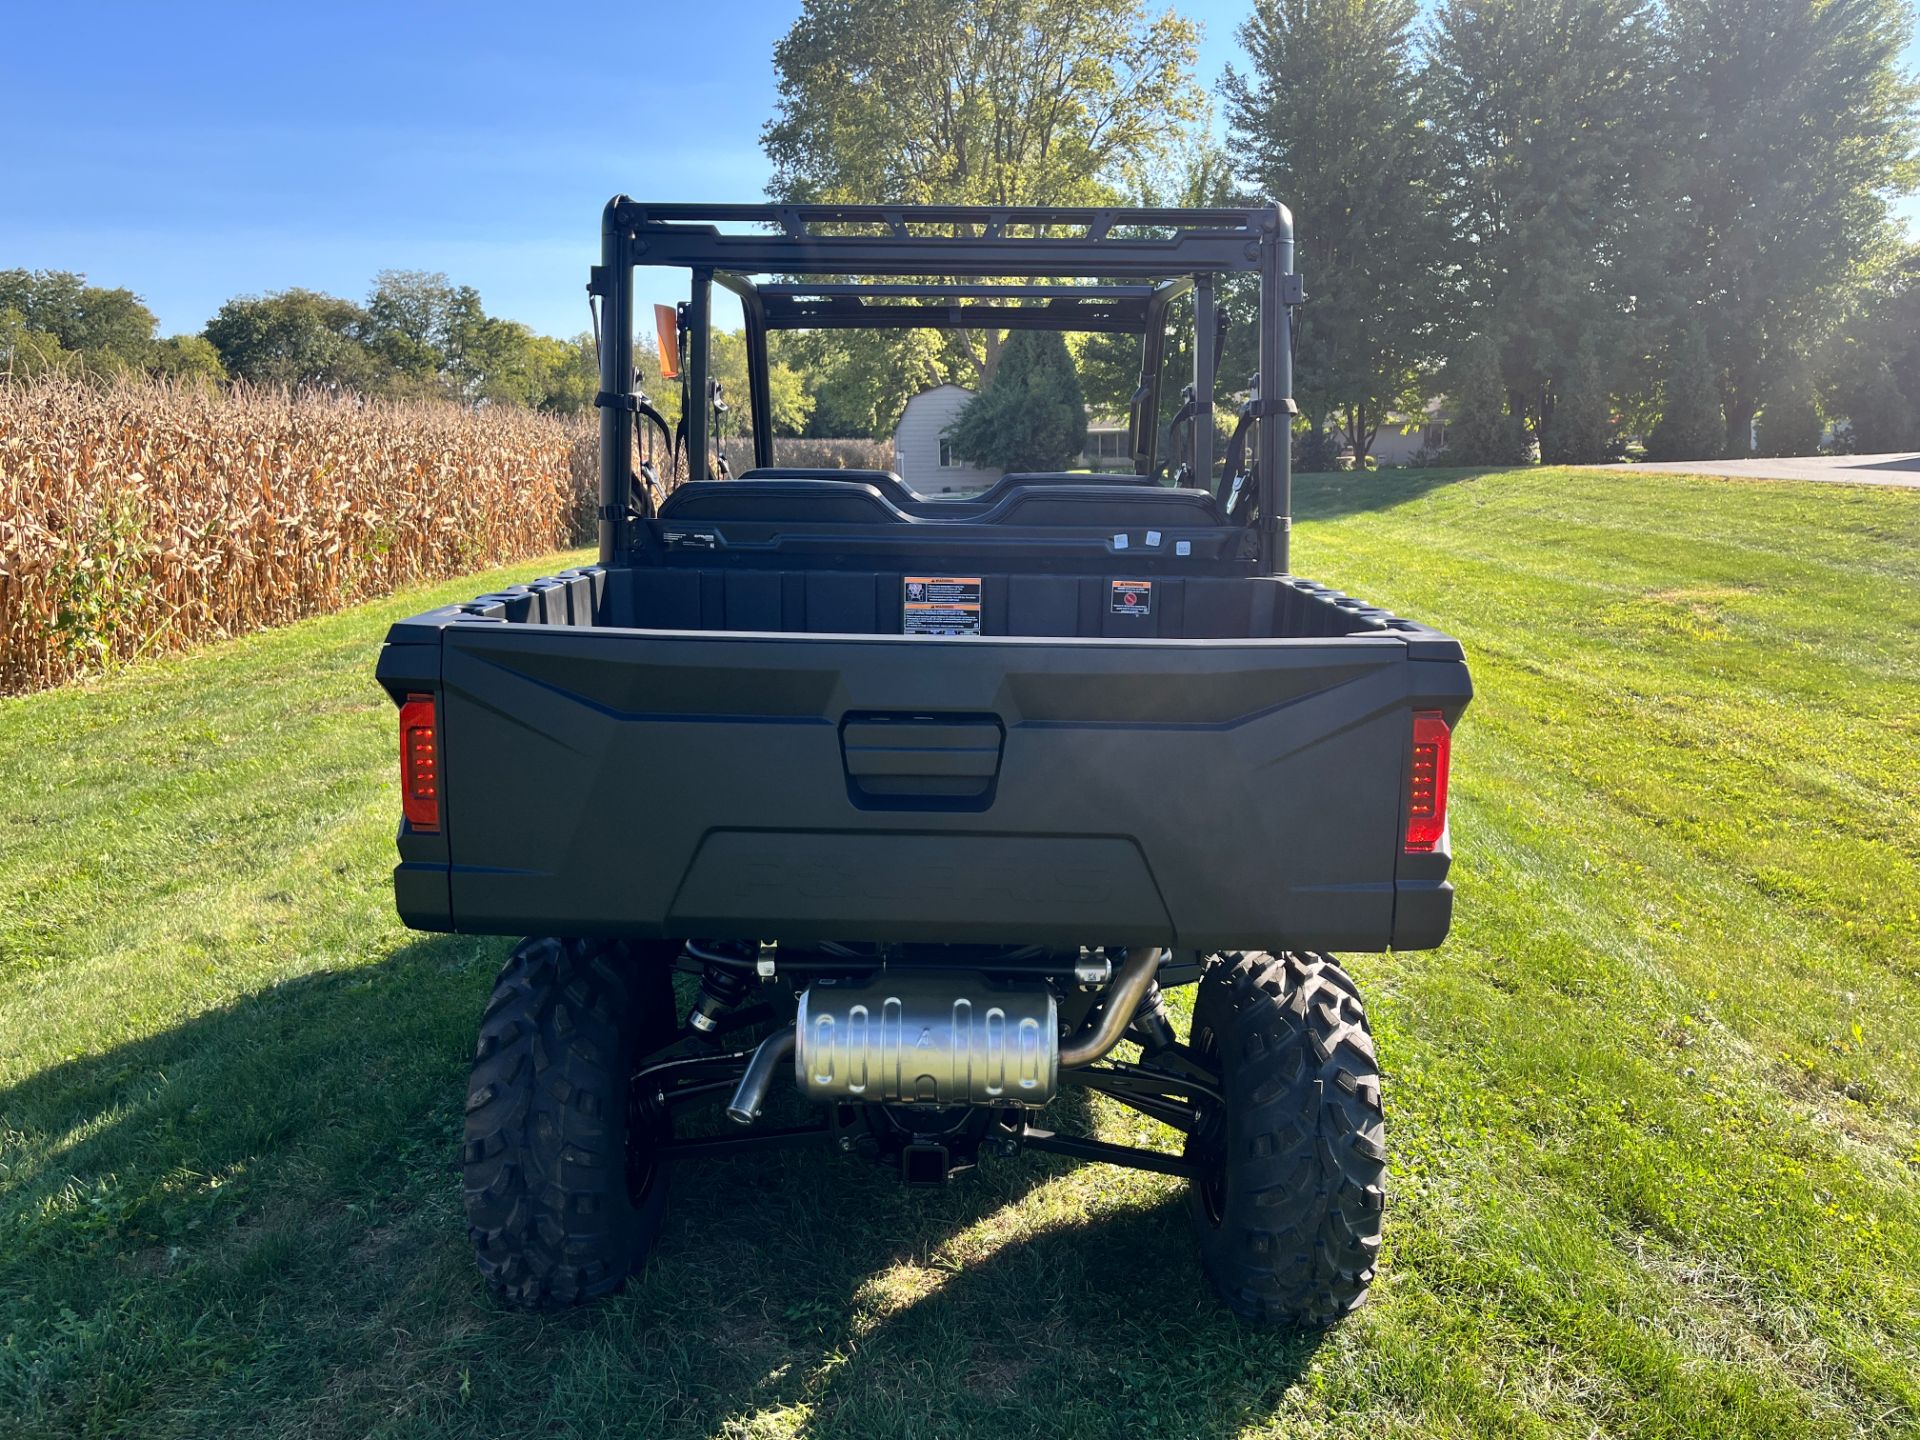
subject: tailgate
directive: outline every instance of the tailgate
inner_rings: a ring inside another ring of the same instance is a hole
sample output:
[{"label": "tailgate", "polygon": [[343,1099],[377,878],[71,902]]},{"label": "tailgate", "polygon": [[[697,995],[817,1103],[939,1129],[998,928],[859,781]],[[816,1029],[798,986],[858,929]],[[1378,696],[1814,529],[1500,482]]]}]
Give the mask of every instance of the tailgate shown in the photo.
[{"label": "tailgate", "polygon": [[1438,944],[1449,918],[1445,854],[1401,855],[1411,710],[1425,704],[1456,716],[1468,693],[1465,666],[1456,658],[1415,659],[1399,634],[1284,640],[1111,641],[641,631],[461,620],[438,632],[446,845],[401,892],[410,924],[467,931],[822,941],[960,942],[1376,949]]}]

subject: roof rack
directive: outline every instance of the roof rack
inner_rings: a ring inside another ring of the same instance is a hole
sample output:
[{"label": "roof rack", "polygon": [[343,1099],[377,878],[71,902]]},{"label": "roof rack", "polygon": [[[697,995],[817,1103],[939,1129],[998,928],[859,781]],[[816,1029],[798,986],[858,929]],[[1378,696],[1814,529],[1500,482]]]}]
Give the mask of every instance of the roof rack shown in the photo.
[{"label": "roof rack", "polygon": [[[606,226],[623,239],[630,263],[730,270],[736,273],[987,276],[1029,275],[1162,278],[1180,274],[1249,272],[1260,268],[1263,241],[1291,238],[1291,217],[1283,207],[1169,209],[1060,207],[645,204],[618,196],[606,207]],[[721,225],[760,226],[758,230],[723,232]]]},{"label": "roof rack", "polygon": [[757,286],[768,330],[897,327],[945,329],[1022,329],[1141,334],[1147,326],[1149,308],[1158,292],[1175,290],[1178,281],[1151,285],[1050,285],[762,284]]},{"label": "roof rack", "polygon": [[[1290,526],[1291,308],[1305,297],[1293,264],[1292,218],[1284,206],[1188,208],[643,203],[616,195],[603,210],[602,257],[587,286],[603,305],[601,537],[603,562],[627,550],[630,535],[631,439],[635,413],[633,269],[641,265],[689,269],[692,298],[681,308],[690,394],[704,397],[710,368],[711,291],[716,282],[740,297],[744,321],[756,466],[772,463],[766,336],[773,330],[879,328],[1052,330],[1141,335],[1141,382],[1131,409],[1131,450],[1138,473],[1154,473],[1162,335],[1169,301],[1192,291],[1196,337],[1215,335],[1215,281],[1224,274],[1258,274],[1260,384],[1257,392],[1260,552],[1272,573],[1286,572]],[[1192,469],[1205,482],[1212,470],[1215,346],[1194,346]],[[695,402],[683,416],[689,474],[706,476],[711,442],[708,405]]]}]

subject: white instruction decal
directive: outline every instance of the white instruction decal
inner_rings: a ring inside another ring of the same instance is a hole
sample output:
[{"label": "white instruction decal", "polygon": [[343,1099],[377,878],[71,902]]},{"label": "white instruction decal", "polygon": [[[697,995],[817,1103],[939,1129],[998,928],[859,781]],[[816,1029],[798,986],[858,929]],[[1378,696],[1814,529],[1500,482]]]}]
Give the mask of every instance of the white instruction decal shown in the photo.
[{"label": "white instruction decal", "polygon": [[1112,580],[1111,585],[1111,613],[1116,615],[1147,616],[1151,614],[1152,598],[1152,582],[1144,580]]},{"label": "white instruction decal", "polygon": [[982,583],[980,577],[908,577],[903,580],[903,633],[934,635],[976,635],[982,632]]}]

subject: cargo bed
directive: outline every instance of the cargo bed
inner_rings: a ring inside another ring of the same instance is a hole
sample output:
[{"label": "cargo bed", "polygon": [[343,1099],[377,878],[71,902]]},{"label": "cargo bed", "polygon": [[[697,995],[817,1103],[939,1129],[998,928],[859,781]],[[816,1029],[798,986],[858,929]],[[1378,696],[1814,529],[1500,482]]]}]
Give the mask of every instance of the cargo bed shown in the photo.
[{"label": "cargo bed", "polygon": [[[1451,917],[1446,838],[1423,852],[1405,846],[1415,711],[1457,719],[1471,692],[1459,644],[1440,633],[1295,577],[1180,573],[1152,558],[1124,559],[1106,536],[1103,573],[1052,573],[1042,566],[892,565],[882,558],[830,569],[776,541],[755,561],[734,535],[724,563],[681,550],[654,567],[588,567],[402,621],[390,632],[378,674],[397,702],[429,696],[438,747],[438,831],[403,825],[395,887],[402,916],[416,928],[473,932],[832,942],[1172,946],[1187,950],[1427,948],[1441,942]],[[974,634],[908,634],[914,581],[958,581]]]}]

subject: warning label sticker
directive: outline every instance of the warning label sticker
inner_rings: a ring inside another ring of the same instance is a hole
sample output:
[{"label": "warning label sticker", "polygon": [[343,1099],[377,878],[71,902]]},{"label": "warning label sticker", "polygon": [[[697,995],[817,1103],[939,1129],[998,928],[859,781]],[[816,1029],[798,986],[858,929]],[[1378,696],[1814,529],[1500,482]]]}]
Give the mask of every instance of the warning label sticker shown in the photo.
[{"label": "warning label sticker", "polygon": [[903,633],[935,635],[976,635],[982,632],[982,583],[980,577],[944,577],[908,576],[903,579]]},{"label": "warning label sticker", "polygon": [[1111,613],[1118,615],[1147,616],[1151,614],[1152,604],[1152,582],[1143,580],[1112,580],[1111,585]]}]

